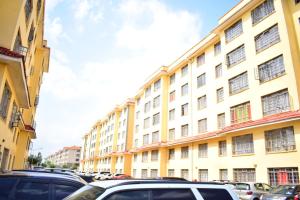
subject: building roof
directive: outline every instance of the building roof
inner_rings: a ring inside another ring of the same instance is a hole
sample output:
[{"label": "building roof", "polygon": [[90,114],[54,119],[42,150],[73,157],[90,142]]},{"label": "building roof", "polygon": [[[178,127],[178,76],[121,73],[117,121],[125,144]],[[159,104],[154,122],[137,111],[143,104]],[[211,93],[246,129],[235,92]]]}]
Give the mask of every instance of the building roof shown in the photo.
[{"label": "building roof", "polygon": [[23,55],[20,54],[16,52],[12,51],[9,49],[2,47],[0,47],[0,54],[16,58],[23,58]]},{"label": "building roof", "polygon": [[79,146],[77,146],[73,145],[75,146],[65,147],[64,146],[63,150],[79,150],[82,148]]}]

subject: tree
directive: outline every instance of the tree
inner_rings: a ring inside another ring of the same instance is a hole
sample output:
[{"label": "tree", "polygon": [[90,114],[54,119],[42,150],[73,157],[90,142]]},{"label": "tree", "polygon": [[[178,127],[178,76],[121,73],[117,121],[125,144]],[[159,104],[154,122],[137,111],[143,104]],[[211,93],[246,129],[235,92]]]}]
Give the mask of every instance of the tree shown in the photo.
[{"label": "tree", "polygon": [[42,162],[42,155],[40,151],[37,156],[37,162],[38,166],[40,166]]},{"label": "tree", "polygon": [[29,165],[30,167],[35,166],[40,166],[42,162],[42,155],[40,151],[38,154],[39,155],[35,155],[31,154],[30,155],[27,160],[28,160]]}]

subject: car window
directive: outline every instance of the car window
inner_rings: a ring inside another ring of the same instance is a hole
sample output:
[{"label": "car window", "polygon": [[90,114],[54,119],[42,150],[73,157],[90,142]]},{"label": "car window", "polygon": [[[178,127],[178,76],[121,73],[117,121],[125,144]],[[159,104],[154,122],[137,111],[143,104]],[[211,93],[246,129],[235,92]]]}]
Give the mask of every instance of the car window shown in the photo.
[{"label": "car window", "polygon": [[149,190],[131,190],[127,191],[122,191],[114,193],[106,198],[104,199],[107,200],[149,200],[150,196],[149,194]]},{"label": "car window", "polygon": [[263,184],[261,183],[258,183],[254,184],[255,189],[257,190],[264,191],[265,190]]},{"label": "car window", "polygon": [[16,199],[29,200],[47,200],[49,197],[49,184],[45,183],[34,182],[26,181],[21,181],[17,186],[15,196]]},{"label": "car window", "polygon": [[17,180],[16,178],[6,177],[5,178],[1,178],[0,181],[0,200],[4,200],[8,199],[9,194],[12,189],[14,186]]},{"label": "car window", "polygon": [[250,185],[245,183],[237,183],[235,187],[237,190],[250,190]]},{"label": "car window", "polygon": [[66,198],[64,199],[67,200],[93,200],[97,199],[100,195],[104,193],[105,189],[104,189],[100,187],[89,185],[87,185],[83,187],[76,191]]},{"label": "car window", "polygon": [[227,190],[223,189],[204,188],[198,188],[198,190],[203,198],[205,200],[233,200],[233,199]]},{"label": "car window", "polygon": [[153,189],[152,192],[152,199],[155,200],[195,200],[195,199],[194,195],[190,189]]},{"label": "car window", "polygon": [[54,186],[54,195],[56,200],[59,200],[64,198],[68,196],[72,193],[76,191],[76,190],[80,188],[77,187],[68,185],[57,184],[55,185]]},{"label": "car window", "polygon": [[264,186],[264,190],[267,191],[271,191],[272,187],[271,186],[267,184],[263,184]]}]

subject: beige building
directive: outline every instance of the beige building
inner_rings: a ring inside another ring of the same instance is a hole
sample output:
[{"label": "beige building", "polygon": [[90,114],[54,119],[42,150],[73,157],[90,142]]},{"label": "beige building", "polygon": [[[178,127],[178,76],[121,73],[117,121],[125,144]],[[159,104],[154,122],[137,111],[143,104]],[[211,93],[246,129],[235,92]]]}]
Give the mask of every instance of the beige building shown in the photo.
[{"label": "beige building", "polygon": [[53,154],[48,156],[45,161],[49,161],[57,166],[64,167],[62,166],[72,167],[79,166],[80,161],[80,157],[81,147],[79,146],[72,146],[68,147],[65,147],[57,152]]},{"label": "beige building", "polygon": [[[133,144],[133,148],[129,151],[132,155],[130,174],[135,177],[176,176],[183,177],[190,180],[196,179],[201,181],[220,180],[249,181],[260,181],[276,185],[280,183],[299,183],[300,152],[300,100],[300,2],[296,0],[242,0],[222,17],[215,29],[208,35],[171,64],[161,68],[148,79],[135,97]],[[103,147],[100,142],[99,148]]]}]

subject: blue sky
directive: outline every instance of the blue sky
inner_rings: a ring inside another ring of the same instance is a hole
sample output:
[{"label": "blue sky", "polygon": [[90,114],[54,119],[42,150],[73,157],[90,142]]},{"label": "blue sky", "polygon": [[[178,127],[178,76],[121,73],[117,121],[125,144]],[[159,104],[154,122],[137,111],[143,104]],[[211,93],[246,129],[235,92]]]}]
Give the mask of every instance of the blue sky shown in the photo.
[{"label": "blue sky", "polygon": [[163,65],[168,65],[195,44],[215,27],[219,18],[240,1],[236,0],[221,0],[215,1],[201,0],[60,0],[46,0],[45,36],[51,49],[50,68],[49,74],[45,74],[41,91],[41,97],[37,115],[37,138],[33,144],[32,152],[41,151],[45,156],[56,151],[65,146],[80,145],[83,134],[89,131],[92,125],[101,118],[116,105],[121,103],[134,95],[147,77],[158,68]]}]

